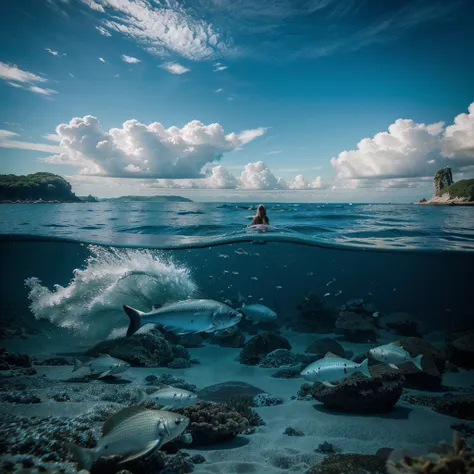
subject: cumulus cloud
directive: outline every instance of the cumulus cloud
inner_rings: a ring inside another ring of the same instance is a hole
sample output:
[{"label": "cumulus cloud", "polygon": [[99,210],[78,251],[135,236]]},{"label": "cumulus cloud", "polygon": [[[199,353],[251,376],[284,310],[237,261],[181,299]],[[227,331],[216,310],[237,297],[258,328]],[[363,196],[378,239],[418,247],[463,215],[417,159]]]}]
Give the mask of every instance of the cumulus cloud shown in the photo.
[{"label": "cumulus cloud", "polygon": [[288,189],[299,190],[321,189],[325,187],[322,179],[320,176],[316,177],[314,181],[310,181],[306,179],[303,175],[299,174],[295,178],[290,184],[289,182]]},{"label": "cumulus cloud", "polygon": [[49,48],[45,48],[46,51],[50,54],[57,57],[66,56],[66,53],[60,53],[57,51],[52,50]]},{"label": "cumulus cloud", "polygon": [[20,149],[37,151],[53,153],[57,153],[61,151],[60,147],[54,145],[38,143],[27,142],[18,140],[19,134],[6,130],[0,130],[0,148]]},{"label": "cumulus cloud", "polygon": [[217,93],[221,93],[225,90],[221,88],[220,88],[214,91]]},{"label": "cumulus cloud", "polygon": [[176,62],[169,62],[162,64],[160,67],[166,70],[172,74],[175,74],[180,75],[186,73],[190,71],[190,69],[185,67],[180,64]]},{"label": "cumulus cloud", "polygon": [[275,177],[275,176],[263,161],[259,161],[254,163],[250,163],[245,166],[244,170],[241,174],[239,180],[239,187],[243,189],[261,190],[282,189],[287,188],[287,184],[283,179]]},{"label": "cumulus cloud", "polygon": [[109,31],[101,26],[96,26],[97,31],[102,35],[107,37],[111,37],[112,35]]},{"label": "cumulus cloud", "polygon": [[213,58],[219,54],[229,49],[227,41],[215,28],[212,24],[186,12],[184,6],[175,1],[159,2],[154,2],[127,0],[102,0],[100,4],[92,0],[82,0],[83,3],[93,10],[98,11],[107,15],[101,24],[107,28],[135,41],[152,54],[164,57],[173,53],[189,59],[198,60]]},{"label": "cumulus cloud", "polygon": [[[142,124],[136,120],[129,120],[123,123],[122,128],[113,128],[107,131],[103,131],[97,118],[92,116],[86,116],[82,118],[74,118],[67,124],[61,124],[56,129],[56,134],[61,138],[60,145],[63,152],[43,160],[50,163],[75,165],[82,168],[82,174],[116,177],[155,178],[180,179],[205,177],[202,170],[205,165],[219,160],[225,154],[249,142],[265,133],[265,128],[244,131],[240,133],[225,134],[222,126],[217,123],[206,125],[196,120],[192,121],[180,128],[175,126],[165,129],[162,124],[156,122],[149,125]],[[217,176],[211,177],[215,183],[224,176],[222,169]]]},{"label": "cumulus cloud", "polygon": [[228,67],[221,64],[222,63],[217,62],[215,63],[214,64],[214,68],[213,72],[219,72],[227,69]]},{"label": "cumulus cloud", "polygon": [[45,96],[49,96],[58,93],[51,89],[37,86],[36,83],[40,83],[49,82],[46,78],[21,69],[17,65],[0,62],[0,79],[6,80],[8,84],[13,87],[19,88]]},{"label": "cumulus cloud", "polygon": [[140,59],[133,57],[125,55],[122,55],[121,57],[123,61],[128,63],[133,64],[140,63],[141,61]]},{"label": "cumulus cloud", "polygon": [[363,180],[382,180],[432,177],[439,168],[446,166],[452,167],[457,171],[462,171],[464,167],[474,166],[474,103],[469,106],[469,114],[459,114],[454,120],[454,124],[445,128],[444,123],[440,122],[427,125],[406,119],[399,119],[389,126],[387,132],[378,133],[372,138],[365,138],[358,143],[356,150],[344,151],[331,159],[331,164],[335,170],[337,179],[342,180],[352,180],[356,183]]}]

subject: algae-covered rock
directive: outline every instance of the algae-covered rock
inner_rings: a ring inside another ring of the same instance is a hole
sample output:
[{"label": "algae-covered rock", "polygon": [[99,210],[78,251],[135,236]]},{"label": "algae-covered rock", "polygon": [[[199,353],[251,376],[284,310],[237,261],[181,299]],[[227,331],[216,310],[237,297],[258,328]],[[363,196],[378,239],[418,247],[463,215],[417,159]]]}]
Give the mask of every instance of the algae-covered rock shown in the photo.
[{"label": "algae-covered rock", "polygon": [[340,330],[344,336],[345,339],[352,342],[375,342],[379,335],[377,328],[373,323],[359,314],[354,312],[349,312],[345,311],[340,313],[336,321],[336,328]]},{"label": "algae-covered rock", "polygon": [[232,398],[238,396],[247,396],[252,398],[259,394],[264,393],[264,391],[257,387],[248,383],[239,381],[228,381],[225,382],[205,387],[198,392],[199,399],[209,401],[225,403],[229,401]]},{"label": "algae-covered rock", "polygon": [[277,349],[284,349],[291,350],[291,345],[287,339],[276,334],[270,333],[262,333],[250,339],[243,347],[240,354],[240,363],[247,365],[257,365],[269,353]]},{"label": "algae-covered rock", "polygon": [[341,357],[345,357],[345,351],[343,347],[334,339],[325,337],[314,341],[306,348],[305,352],[307,353],[316,354],[320,358],[324,357],[326,353],[330,352]]},{"label": "algae-covered rock", "polygon": [[452,363],[460,367],[471,369],[474,369],[474,332],[461,335],[456,335],[448,340],[448,344],[449,358]]},{"label": "algae-covered rock", "polygon": [[387,472],[385,462],[381,457],[375,455],[359,454],[354,454],[348,453],[346,454],[333,454],[325,458],[321,463],[311,467],[306,474],[384,474]]},{"label": "algae-covered rock", "polygon": [[262,368],[290,368],[302,365],[299,357],[286,349],[276,349],[265,356],[260,362],[259,366]]}]

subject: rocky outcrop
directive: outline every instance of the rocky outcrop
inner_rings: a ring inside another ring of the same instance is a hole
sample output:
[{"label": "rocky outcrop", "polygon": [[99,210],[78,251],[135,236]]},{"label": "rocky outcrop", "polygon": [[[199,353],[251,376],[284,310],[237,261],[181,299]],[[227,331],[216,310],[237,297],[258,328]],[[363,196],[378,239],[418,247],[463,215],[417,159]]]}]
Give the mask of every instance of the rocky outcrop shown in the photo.
[{"label": "rocky outcrop", "polygon": [[375,342],[379,335],[378,330],[372,322],[361,315],[354,312],[343,311],[339,313],[339,317],[336,321],[336,328],[343,334],[345,339],[352,342]]},{"label": "rocky outcrop", "polygon": [[259,394],[264,393],[263,390],[248,383],[239,381],[229,381],[205,387],[197,393],[200,400],[227,403],[232,397],[248,397],[252,398]]},{"label": "rocky outcrop", "polygon": [[234,327],[220,333],[215,333],[209,336],[206,341],[211,344],[215,344],[223,347],[242,348],[245,343],[245,335],[242,330],[235,326]]},{"label": "rocky outcrop", "polygon": [[460,367],[471,369],[474,369],[474,332],[466,334],[453,334],[448,337],[447,344],[450,362]]},{"label": "rocky outcrop", "polygon": [[293,368],[296,366],[300,366],[301,362],[298,356],[294,354],[290,351],[286,349],[276,349],[265,356],[261,361],[259,365],[262,368]]},{"label": "rocky outcrop", "polygon": [[381,364],[370,368],[371,378],[366,377],[360,374],[355,374],[345,379],[332,388],[316,382],[313,386],[304,383],[298,393],[299,398],[303,398],[310,393],[314,399],[324,404],[327,408],[343,412],[358,413],[382,413],[391,411],[394,407],[402,394],[403,390],[404,378],[402,374],[395,370]]},{"label": "rocky outcrop", "polygon": [[443,189],[448,187],[453,183],[453,179],[452,172],[451,168],[446,167],[437,171],[434,178],[434,196],[441,197]]},{"label": "rocky outcrop", "polygon": [[24,354],[8,352],[6,349],[0,349],[0,370],[6,370],[15,369],[20,367],[23,368],[32,366],[31,359],[28,355]]},{"label": "rocky outcrop", "polygon": [[421,337],[428,332],[425,326],[411,315],[405,312],[397,312],[386,315],[382,315],[378,320],[379,327],[389,330],[398,335],[403,336]]},{"label": "rocky outcrop", "polygon": [[453,417],[465,420],[474,421],[474,394],[465,394],[457,395],[447,394],[440,397],[433,397],[412,395],[408,395],[403,398],[405,402],[430,408],[434,411]]},{"label": "rocky outcrop", "polygon": [[305,351],[306,353],[315,354],[317,358],[322,358],[329,352],[330,352],[341,357],[345,357],[345,351],[343,347],[334,339],[330,338],[322,338],[314,341],[307,347]]},{"label": "rocky outcrop", "polygon": [[281,336],[271,333],[262,333],[250,339],[243,347],[240,354],[240,363],[247,365],[257,365],[269,353],[277,349],[286,349],[290,350],[291,346],[287,339]]}]

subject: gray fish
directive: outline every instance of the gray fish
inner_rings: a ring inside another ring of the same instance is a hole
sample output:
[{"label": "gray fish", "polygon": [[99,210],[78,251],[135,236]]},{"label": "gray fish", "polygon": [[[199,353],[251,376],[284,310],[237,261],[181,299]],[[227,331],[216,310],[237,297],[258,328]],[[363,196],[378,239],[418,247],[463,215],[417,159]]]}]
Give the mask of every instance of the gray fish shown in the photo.
[{"label": "gray fish", "polygon": [[340,381],[353,374],[359,372],[371,379],[371,375],[368,369],[368,358],[359,364],[344,358],[338,356],[329,352],[325,356],[324,358],[316,361],[311,364],[302,371],[301,374],[306,380],[314,382],[320,382],[328,386],[333,386],[332,382]]},{"label": "gray fish", "polygon": [[138,406],[131,406],[121,410],[108,419],[104,424],[102,430],[102,435],[94,449],[87,449],[68,442],[67,447],[72,451],[78,462],[79,468],[89,470],[96,460],[102,457],[117,456],[128,456],[119,463],[124,463],[148,454],[181,435],[186,429],[189,423],[189,418],[172,412],[151,410]]},{"label": "gray fish", "polygon": [[100,354],[97,358],[85,363],[82,362],[77,359],[74,360],[74,364],[73,373],[83,367],[89,367],[92,375],[99,375],[99,378],[102,378],[106,376],[119,374],[129,369],[130,368],[130,364],[122,360],[112,357],[107,354]]},{"label": "gray fish", "polygon": [[196,394],[187,390],[173,387],[173,386],[162,384],[157,391],[149,395],[142,390],[139,390],[139,397],[138,404],[148,400],[153,401],[162,406],[161,410],[167,410],[189,406],[197,402],[198,398]]},{"label": "gray fish", "polygon": [[262,322],[274,320],[277,318],[277,314],[272,310],[266,306],[262,304],[257,303],[247,305],[243,304],[239,310],[246,318],[254,323],[258,322]]},{"label": "gray fish", "polygon": [[190,299],[164,305],[147,313],[142,312],[125,305],[124,310],[130,319],[130,323],[127,333],[127,337],[131,336],[143,326],[147,324],[156,324],[161,325],[165,329],[179,334],[198,333],[204,332],[211,333],[231,327],[238,323],[243,318],[241,314],[226,304],[216,301],[208,299]]},{"label": "gray fish", "polygon": [[421,371],[423,370],[421,364],[423,355],[419,355],[415,357],[413,357],[404,349],[400,346],[394,343],[383,345],[369,350],[370,355],[375,359],[379,361],[387,364],[391,367],[398,370],[397,364],[401,364],[411,362]]}]

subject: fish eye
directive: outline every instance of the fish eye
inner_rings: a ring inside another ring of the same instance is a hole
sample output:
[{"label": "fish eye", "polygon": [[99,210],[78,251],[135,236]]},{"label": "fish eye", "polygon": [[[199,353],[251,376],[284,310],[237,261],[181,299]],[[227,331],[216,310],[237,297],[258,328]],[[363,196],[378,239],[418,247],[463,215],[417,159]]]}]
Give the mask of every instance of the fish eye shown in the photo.
[{"label": "fish eye", "polygon": [[180,425],[182,420],[181,419],[177,419],[176,421],[175,419],[175,424],[178,425]]}]

